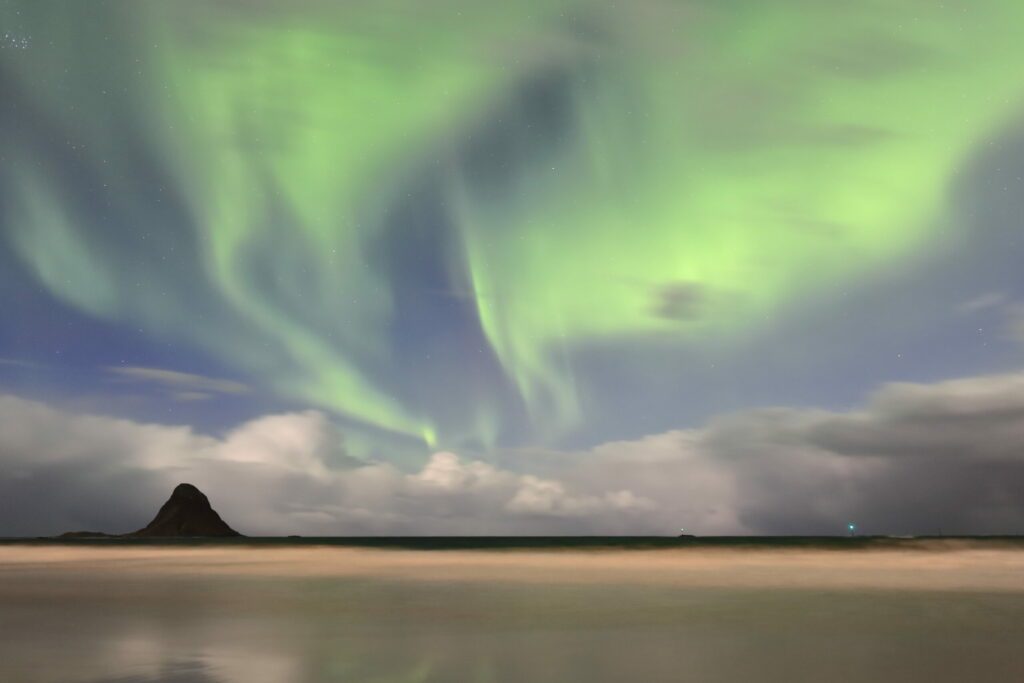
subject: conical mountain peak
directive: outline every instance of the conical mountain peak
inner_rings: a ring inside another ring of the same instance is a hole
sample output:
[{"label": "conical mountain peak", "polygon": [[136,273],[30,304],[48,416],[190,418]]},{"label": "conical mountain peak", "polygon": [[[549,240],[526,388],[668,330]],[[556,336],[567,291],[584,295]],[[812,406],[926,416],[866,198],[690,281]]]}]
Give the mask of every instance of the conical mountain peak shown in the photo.
[{"label": "conical mountain peak", "polygon": [[187,483],[180,483],[173,491],[170,497],[160,509],[153,521],[144,528],[129,535],[140,537],[223,537],[242,536],[226,523],[212,507],[207,497],[194,485]]}]

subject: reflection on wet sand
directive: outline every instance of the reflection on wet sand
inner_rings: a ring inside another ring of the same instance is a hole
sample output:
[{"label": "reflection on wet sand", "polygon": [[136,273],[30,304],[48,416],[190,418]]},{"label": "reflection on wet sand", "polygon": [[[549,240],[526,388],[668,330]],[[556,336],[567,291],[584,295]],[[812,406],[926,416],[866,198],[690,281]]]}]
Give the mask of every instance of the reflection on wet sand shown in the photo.
[{"label": "reflection on wet sand", "polygon": [[145,674],[132,674],[123,676],[119,675],[111,678],[95,679],[89,683],[219,683],[217,679],[210,674],[209,667],[201,662],[186,661],[182,662],[176,662],[172,661],[160,667],[159,672],[153,675]]},{"label": "reflection on wet sand", "polygon": [[861,551],[738,549],[429,552],[340,548],[0,546],[0,680],[33,683],[228,683],[355,681],[739,681],[1016,681],[1024,680],[1024,551],[946,544],[929,548]]}]

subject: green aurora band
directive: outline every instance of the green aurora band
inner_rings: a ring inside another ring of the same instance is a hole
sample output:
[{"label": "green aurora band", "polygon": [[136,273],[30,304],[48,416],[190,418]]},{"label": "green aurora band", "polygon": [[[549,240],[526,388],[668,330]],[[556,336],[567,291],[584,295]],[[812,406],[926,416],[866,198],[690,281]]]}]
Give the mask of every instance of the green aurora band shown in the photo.
[{"label": "green aurora band", "polygon": [[[134,2],[26,7],[21,19],[37,37],[34,49],[2,55],[4,68],[85,152],[88,164],[122,214],[156,232],[183,229],[153,220],[139,180],[122,172],[135,154],[110,106],[130,112],[189,217],[199,277],[242,323],[230,327],[196,322],[196,286],[155,264],[133,249],[111,248],[78,219],[50,164],[8,178],[21,200],[6,208],[17,252],[54,294],[90,314],[185,339],[285,396],[335,411],[359,424],[440,444],[493,443],[502,432],[500,401],[492,394],[461,398],[468,411],[458,425],[438,418],[429,405],[407,400],[385,380],[397,282],[368,258],[392,219],[392,209],[426,179],[442,197],[453,232],[445,259],[450,285],[472,297],[481,328],[538,441],[557,438],[586,418],[571,367],[574,351],[599,340],[668,334],[710,345],[726,344],[815,293],[828,292],[904,256],[938,232],[948,184],[972,152],[1018,113],[1024,88],[1024,43],[1018,36],[1024,4],[1001,0],[931,2],[576,2],[552,0],[506,3],[393,1],[339,3]],[[556,126],[527,113],[523,93],[535,82],[554,82],[567,125]],[[473,147],[494,128],[517,144],[485,174]],[[80,74],[60,87],[34,85],[37,76],[70,68]],[[4,141],[4,155],[24,162],[36,154],[29,141]],[[100,86],[88,75],[110,60],[121,63],[110,82]]]}]

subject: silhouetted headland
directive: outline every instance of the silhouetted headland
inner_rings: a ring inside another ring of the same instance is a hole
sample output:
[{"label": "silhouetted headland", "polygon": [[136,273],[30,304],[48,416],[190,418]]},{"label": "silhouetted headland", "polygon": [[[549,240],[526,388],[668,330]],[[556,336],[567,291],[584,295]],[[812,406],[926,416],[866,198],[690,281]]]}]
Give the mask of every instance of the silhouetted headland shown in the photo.
[{"label": "silhouetted headland", "polygon": [[71,540],[80,539],[90,539],[113,538],[117,538],[117,535],[109,534],[103,532],[87,531],[74,531],[72,532],[66,532],[58,536],[58,538]]},{"label": "silhouetted headland", "polygon": [[160,543],[164,540],[202,544],[238,541],[247,545],[290,545],[431,550],[543,550],[627,549],[648,550],[687,547],[697,549],[806,549],[863,550],[878,549],[948,550],[969,547],[1004,548],[1024,548],[1024,535],[950,536],[895,536],[873,535],[791,536],[699,536],[685,531],[677,536],[371,536],[328,537],[289,535],[285,537],[247,537],[230,527],[212,507],[207,496],[191,483],[180,483],[147,526],[131,533],[116,534],[94,531],[70,531],[55,537],[38,537],[34,539],[0,538],[0,544],[21,543],[30,540],[41,542],[111,541],[118,542]]},{"label": "silhouetted headland", "polygon": [[144,528],[127,534],[119,535],[88,531],[67,532],[58,537],[62,539],[143,538],[218,538],[243,537],[240,533],[231,528],[212,507],[206,495],[193,485],[188,483],[180,483],[173,491],[170,497],[162,506],[153,520]]}]

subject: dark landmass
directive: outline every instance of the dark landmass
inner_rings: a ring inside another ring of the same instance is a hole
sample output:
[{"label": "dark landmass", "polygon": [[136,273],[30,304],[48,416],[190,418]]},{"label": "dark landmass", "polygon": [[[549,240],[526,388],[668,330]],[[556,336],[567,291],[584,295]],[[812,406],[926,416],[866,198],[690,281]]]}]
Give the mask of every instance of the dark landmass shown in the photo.
[{"label": "dark landmass", "polygon": [[0,544],[47,544],[218,545],[277,546],[324,546],[412,550],[645,550],[681,548],[708,549],[717,548],[742,549],[873,550],[892,549],[938,551],[967,547],[1008,548],[1024,550],[1024,535],[924,536],[843,535],[839,536],[699,536],[686,533],[676,536],[409,536],[306,537],[297,535],[283,537],[246,537],[229,526],[212,507],[207,497],[194,485],[183,483],[176,487],[150,524],[135,532],[118,535],[92,531],[67,532],[56,537],[16,538],[0,538]]},{"label": "dark landmass", "polygon": [[71,541],[151,539],[244,538],[243,535],[231,528],[212,507],[207,496],[192,484],[183,483],[176,486],[170,497],[159,510],[155,518],[145,527],[137,531],[121,535],[90,531],[65,532],[54,540]]},{"label": "dark landmass", "polygon": [[154,519],[145,528],[126,535],[132,537],[168,538],[187,537],[239,537],[243,536],[229,526],[212,507],[206,495],[193,485],[183,482],[175,488],[169,500],[162,506]]},{"label": "dark landmass", "polygon": [[941,551],[970,547],[1024,550],[1024,536],[930,536],[908,537],[873,536],[710,536],[679,537],[673,536],[489,536],[347,537],[256,537],[234,536],[207,537],[191,536],[143,536],[130,534],[118,536],[79,536],[31,539],[0,539],[0,544],[69,544],[157,546],[161,545],[279,547],[311,547],[316,546],[435,551],[458,550],[530,551],[587,550],[729,549],[754,551],[783,549],[802,550],[866,551],[876,550]]}]

